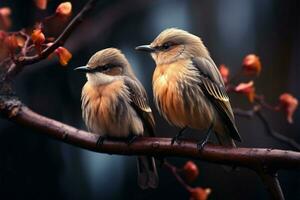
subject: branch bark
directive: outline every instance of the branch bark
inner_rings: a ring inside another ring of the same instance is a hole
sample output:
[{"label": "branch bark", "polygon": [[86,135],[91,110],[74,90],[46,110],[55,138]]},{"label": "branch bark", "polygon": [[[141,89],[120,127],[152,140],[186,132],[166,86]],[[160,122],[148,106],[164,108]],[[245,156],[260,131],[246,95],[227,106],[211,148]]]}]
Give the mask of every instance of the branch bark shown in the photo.
[{"label": "branch bark", "polygon": [[256,169],[265,168],[274,170],[281,169],[300,169],[300,153],[291,151],[270,149],[250,148],[230,148],[211,144],[207,144],[200,152],[197,148],[197,141],[185,140],[178,144],[171,145],[171,138],[161,138],[141,137],[136,139],[132,144],[128,145],[126,141],[118,140],[106,140],[103,145],[97,146],[98,136],[94,134],[81,130],[75,128],[35,113],[15,98],[9,99],[2,97],[0,103],[0,111],[7,118],[17,123],[34,129],[61,141],[86,149],[97,152],[112,154],[129,155],[148,155],[158,157],[167,157],[172,156],[190,158],[221,164],[229,165],[240,166],[256,170]]}]

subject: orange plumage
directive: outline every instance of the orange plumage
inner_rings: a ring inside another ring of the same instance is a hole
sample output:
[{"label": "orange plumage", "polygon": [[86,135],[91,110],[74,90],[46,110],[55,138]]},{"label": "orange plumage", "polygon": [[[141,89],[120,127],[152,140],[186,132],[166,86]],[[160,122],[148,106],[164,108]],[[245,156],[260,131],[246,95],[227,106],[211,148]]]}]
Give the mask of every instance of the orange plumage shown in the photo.
[{"label": "orange plumage", "polygon": [[[82,71],[86,73],[87,81],[82,90],[82,115],[86,125],[91,132],[100,135],[99,140],[103,142],[104,138],[122,138],[124,139],[132,137],[141,136],[147,134],[154,136],[154,128],[155,124],[151,109],[148,104],[147,95],[144,88],[135,76],[127,60],[120,50],[113,48],[109,48],[96,52],[90,59],[86,66],[76,68],[76,70]],[[138,178],[138,184],[142,189],[151,188],[157,188],[159,180],[154,159],[153,157],[145,156],[140,156],[137,158]]]},{"label": "orange plumage", "polygon": [[153,90],[155,101],[159,110],[170,123],[174,125],[182,128],[188,125],[193,128],[203,130],[208,128],[213,117],[213,111],[211,106],[207,106],[207,103],[203,102],[202,98],[198,98],[205,95],[203,93],[200,89],[195,88],[188,98],[184,97],[183,91],[186,84],[195,86],[197,83],[197,74],[190,71],[185,66],[191,65],[189,60],[181,60],[172,64],[164,65],[157,65],[153,75]]},{"label": "orange plumage", "polygon": [[[156,67],[153,76],[153,88],[154,98],[157,108],[166,120],[173,125],[182,128],[189,127],[200,130],[206,130],[207,136],[201,144],[202,148],[208,139],[211,131],[215,132],[219,141],[222,145],[235,146],[234,140],[241,141],[238,131],[235,125],[234,117],[228,96],[221,76],[214,62],[211,58],[207,49],[200,38],[183,30],[172,28],[163,31],[156,37],[150,45],[141,45],[135,49],[150,52],[152,57],[156,63]],[[172,141],[176,141],[182,132],[178,132],[180,133],[174,137]]]}]

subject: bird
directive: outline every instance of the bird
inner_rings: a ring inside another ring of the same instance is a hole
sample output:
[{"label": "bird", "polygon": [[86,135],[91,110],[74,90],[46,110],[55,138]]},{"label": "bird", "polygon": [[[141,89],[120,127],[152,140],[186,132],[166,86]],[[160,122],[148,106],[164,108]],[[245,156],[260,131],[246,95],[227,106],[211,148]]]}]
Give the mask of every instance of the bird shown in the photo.
[{"label": "bird", "polygon": [[178,141],[188,127],[202,132],[206,132],[205,138],[198,142],[197,146],[201,150],[209,140],[211,133],[215,133],[218,141],[221,145],[231,147],[236,147],[235,141],[241,141],[241,137],[235,123],[234,115],[231,106],[229,98],[226,92],[225,86],[219,71],[211,57],[209,52],[201,38],[186,31],[176,28],[168,28],[163,31],[148,45],[142,45],[135,48],[136,50],[149,52],[156,64],[152,80],[154,102],[161,115],[171,124],[182,129],[172,138],[172,144]]},{"label": "bird", "polygon": [[[114,48],[107,48],[97,52],[91,57],[86,65],[74,69],[86,73],[87,81],[82,89],[81,101],[82,115],[84,121],[89,131],[99,135],[98,143],[102,145],[106,138],[113,138],[122,139],[135,138],[147,134],[154,137],[155,123],[154,118],[148,102],[148,98],[145,89],[135,75],[130,64],[121,50]],[[138,176],[137,181],[139,186],[143,189],[158,187],[159,180],[155,161],[153,157],[143,156],[138,156],[137,160]]]}]

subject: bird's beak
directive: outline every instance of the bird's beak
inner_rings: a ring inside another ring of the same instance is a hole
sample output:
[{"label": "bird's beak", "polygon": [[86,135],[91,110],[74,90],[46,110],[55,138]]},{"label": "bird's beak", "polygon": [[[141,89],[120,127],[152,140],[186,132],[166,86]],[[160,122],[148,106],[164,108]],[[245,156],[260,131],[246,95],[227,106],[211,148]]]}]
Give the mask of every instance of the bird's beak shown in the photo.
[{"label": "bird's beak", "polygon": [[82,67],[78,67],[74,69],[74,70],[87,73],[91,71],[91,68],[87,66],[80,66]]},{"label": "bird's beak", "polygon": [[149,45],[140,45],[142,46],[138,46],[134,49],[138,51],[143,51],[151,53],[151,52],[155,52],[155,48],[154,48]]}]

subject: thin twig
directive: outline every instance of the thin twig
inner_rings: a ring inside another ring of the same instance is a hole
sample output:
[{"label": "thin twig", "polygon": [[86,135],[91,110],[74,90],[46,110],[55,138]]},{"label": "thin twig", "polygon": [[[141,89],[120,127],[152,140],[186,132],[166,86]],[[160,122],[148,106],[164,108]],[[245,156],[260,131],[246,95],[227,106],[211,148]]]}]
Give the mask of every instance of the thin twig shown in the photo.
[{"label": "thin twig", "polygon": [[265,99],[264,95],[255,95],[255,98],[254,99],[256,103],[262,106],[262,107],[272,111],[279,111],[280,109],[280,107],[278,105],[274,106],[266,102]]},{"label": "thin twig", "polygon": [[[78,28],[78,32],[74,33],[70,38],[73,42],[68,43],[68,48],[73,51],[77,51],[81,49],[85,46],[88,46],[96,41],[99,42],[105,41],[106,38],[109,37],[110,33],[114,31],[114,25],[119,24],[127,16],[145,9],[154,5],[158,1],[148,0],[131,0],[130,4],[126,1],[116,1],[116,3],[111,4],[107,6],[93,17],[89,18],[89,22],[83,25]],[[89,29],[85,33],[85,37],[82,37],[82,31],[86,31],[84,30]],[[91,26],[88,24],[95,24],[95,26]],[[102,24],[98,26],[97,24]]]},{"label": "thin twig", "polygon": [[175,177],[178,182],[188,191],[191,191],[192,188],[184,181],[178,173],[178,171],[177,167],[166,161],[164,162],[164,166],[168,168],[172,173]]},{"label": "thin twig", "polygon": [[29,43],[31,38],[30,37],[30,36],[26,34],[24,30],[21,30],[20,33],[24,38],[25,36],[25,41],[24,45],[21,50],[21,54],[22,56],[26,56],[26,55],[28,48]]},{"label": "thin twig", "polygon": [[260,171],[261,170],[257,171],[257,172],[264,184],[266,188],[269,192],[271,199],[276,200],[283,200],[285,199],[279,182],[277,173],[276,172],[272,172]]},{"label": "thin twig", "polygon": [[8,64],[11,60],[11,58],[9,57],[7,57],[3,59],[0,63],[0,65],[1,67],[6,65],[7,62]]},{"label": "thin twig", "polygon": [[66,40],[75,29],[83,20],[83,19],[89,12],[94,6],[94,4],[98,1],[94,0],[89,0],[78,14],[75,16],[64,30],[53,43],[52,45],[46,48],[39,54],[33,56],[29,56],[19,57],[15,65],[8,71],[6,75],[6,79],[10,79],[21,71],[25,65],[28,65],[36,63],[46,58],[56,49],[64,44]]},{"label": "thin twig", "polygon": [[272,137],[281,142],[293,148],[298,151],[300,151],[300,144],[296,141],[295,140],[275,131],[271,126],[266,117],[262,114],[261,109],[261,107],[254,107],[254,108],[249,110],[245,110],[238,108],[234,108],[233,110],[235,115],[238,116],[249,118],[253,118],[253,117],[257,116],[263,124],[266,129],[268,134]]},{"label": "thin twig", "polygon": [[256,114],[258,117],[263,123],[269,135],[270,135],[276,139],[290,146],[299,151],[300,151],[300,144],[298,143],[293,139],[287,137],[282,134],[278,133],[279,132],[274,131],[270,124],[266,118],[262,113],[261,111],[257,111]]},{"label": "thin twig", "polygon": [[235,116],[239,116],[249,118],[253,118],[255,114],[255,111],[252,109],[246,110],[239,108],[234,108],[233,111]]}]

